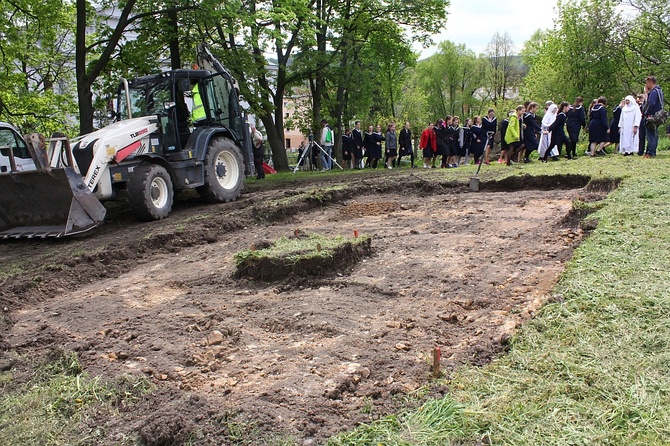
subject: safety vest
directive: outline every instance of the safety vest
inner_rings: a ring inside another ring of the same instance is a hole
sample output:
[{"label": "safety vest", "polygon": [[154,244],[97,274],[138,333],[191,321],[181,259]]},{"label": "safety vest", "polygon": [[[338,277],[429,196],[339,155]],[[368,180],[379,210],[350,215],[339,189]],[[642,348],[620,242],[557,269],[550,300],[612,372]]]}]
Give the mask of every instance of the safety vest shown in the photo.
[{"label": "safety vest", "polygon": [[196,83],[192,91],[193,107],[191,114],[192,122],[206,117],[204,106],[199,91],[199,87]]}]

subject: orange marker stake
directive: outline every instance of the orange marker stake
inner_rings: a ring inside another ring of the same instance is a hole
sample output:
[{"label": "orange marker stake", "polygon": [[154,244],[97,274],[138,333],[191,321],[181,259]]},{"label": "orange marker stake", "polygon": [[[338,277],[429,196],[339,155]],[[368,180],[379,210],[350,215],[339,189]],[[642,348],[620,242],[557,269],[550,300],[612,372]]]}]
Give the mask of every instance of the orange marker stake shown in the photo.
[{"label": "orange marker stake", "polygon": [[440,375],[440,366],[441,354],[441,350],[439,347],[435,347],[433,351],[433,378],[438,378]]}]

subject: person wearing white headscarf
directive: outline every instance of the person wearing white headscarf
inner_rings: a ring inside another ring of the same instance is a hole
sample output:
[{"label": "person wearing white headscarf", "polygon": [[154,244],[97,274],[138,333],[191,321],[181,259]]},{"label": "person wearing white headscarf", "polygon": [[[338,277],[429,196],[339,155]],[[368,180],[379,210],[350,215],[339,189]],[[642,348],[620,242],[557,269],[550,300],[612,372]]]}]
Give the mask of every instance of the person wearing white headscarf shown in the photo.
[{"label": "person wearing white headscarf", "polygon": [[[542,132],[539,144],[538,150],[538,154],[540,158],[544,157],[546,151],[550,146],[551,137],[551,133],[545,133],[551,125],[556,119],[558,107],[555,103],[551,103],[544,116],[541,123]],[[558,154],[554,154],[550,152],[550,156],[557,156]],[[554,149],[552,146],[552,151]]]},{"label": "person wearing white headscarf", "polygon": [[641,118],[641,111],[633,96],[630,95],[625,97],[619,122],[620,143],[619,152],[627,156],[637,153],[639,146],[639,130]]}]

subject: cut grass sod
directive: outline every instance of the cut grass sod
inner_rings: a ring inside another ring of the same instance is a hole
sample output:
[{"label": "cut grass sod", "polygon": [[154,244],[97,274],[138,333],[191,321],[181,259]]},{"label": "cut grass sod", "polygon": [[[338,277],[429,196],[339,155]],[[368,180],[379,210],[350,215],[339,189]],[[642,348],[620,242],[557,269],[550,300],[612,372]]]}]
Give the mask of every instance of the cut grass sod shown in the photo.
[{"label": "cut grass sod", "polygon": [[[665,445],[670,441],[670,227],[670,154],[663,149],[656,159],[615,156],[549,164],[551,170],[561,168],[567,173],[590,173],[594,176],[624,179],[618,189],[611,193],[600,210],[588,217],[598,219],[598,226],[575,252],[556,286],[554,303],[547,304],[511,339],[509,353],[484,367],[465,367],[456,371],[446,383],[450,390],[448,397],[430,401],[418,410],[389,417],[332,438],[329,445],[434,445],[465,444],[556,445]],[[533,166],[531,174],[536,174],[545,166]]]},{"label": "cut grass sod", "polygon": [[296,229],[294,235],[287,237],[281,237],[274,242],[263,242],[261,246],[256,246],[238,253],[234,257],[236,264],[236,276],[264,280],[273,280],[282,279],[291,274],[301,276],[314,276],[326,274],[332,274],[350,267],[359,261],[363,257],[371,255],[371,239],[367,236],[349,238],[340,236],[334,237],[325,237],[317,234],[309,233]]}]

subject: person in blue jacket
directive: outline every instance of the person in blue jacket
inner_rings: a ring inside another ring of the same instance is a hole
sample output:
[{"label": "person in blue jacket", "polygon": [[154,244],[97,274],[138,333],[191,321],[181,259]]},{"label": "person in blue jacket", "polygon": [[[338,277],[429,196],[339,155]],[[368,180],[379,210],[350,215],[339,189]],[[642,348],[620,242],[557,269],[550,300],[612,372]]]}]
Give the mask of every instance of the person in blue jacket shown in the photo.
[{"label": "person in blue jacket", "polygon": [[663,92],[658,84],[655,76],[648,76],[645,83],[646,101],[646,105],[644,108],[643,118],[647,121],[646,131],[647,145],[646,152],[644,156],[646,158],[652,158],[656,157],[656,153],[658,142],[658,128],[646,119],[663,109],[664,98],[663,97]]}]

